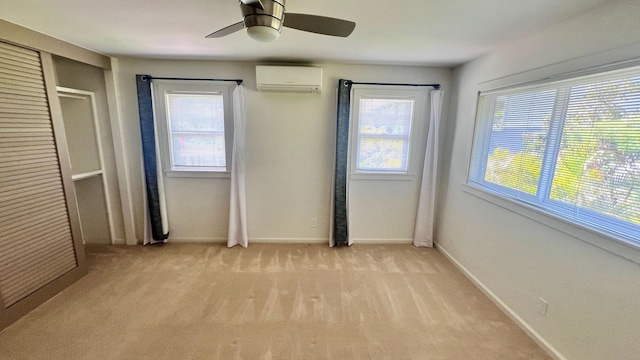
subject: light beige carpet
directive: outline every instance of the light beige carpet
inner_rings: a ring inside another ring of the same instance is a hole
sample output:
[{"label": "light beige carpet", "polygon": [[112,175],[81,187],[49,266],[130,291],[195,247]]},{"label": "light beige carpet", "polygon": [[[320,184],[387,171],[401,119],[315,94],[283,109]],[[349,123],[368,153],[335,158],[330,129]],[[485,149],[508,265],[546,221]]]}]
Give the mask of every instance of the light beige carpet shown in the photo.
[{"label": "light beige carpet", "polygon": [[355,245],[349,248],[331,249],[324,245],[278,245],[252,244],[246,249],[207,244],[170,244],[153,247],[123,247],[101,246],[87,248],[89,269],[87,276],[0,333],[0,359],[365,359],[548,359],[547,355],[441,255],[435,250],[403,245]]}]

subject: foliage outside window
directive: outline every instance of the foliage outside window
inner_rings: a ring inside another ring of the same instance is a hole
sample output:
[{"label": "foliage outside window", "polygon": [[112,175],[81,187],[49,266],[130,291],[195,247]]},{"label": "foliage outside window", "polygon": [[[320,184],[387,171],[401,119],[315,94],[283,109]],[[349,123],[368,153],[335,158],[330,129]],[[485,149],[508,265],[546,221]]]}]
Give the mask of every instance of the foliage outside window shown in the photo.
[{"label": "foliage outside window", "polygon": [[375,172],[397,172],[406,173],[408,169],[408,164],[410,148],[410,139],[413,113],[414,99],[409,99],[366,97],[359,98],[356,171]]},{"label": "foliage outside window", "polygon": [[606,73],[539,85],[480,94],[470,182],[495,193],[524,202],[577,223],[608,232],[640,244],[640,69]]}]

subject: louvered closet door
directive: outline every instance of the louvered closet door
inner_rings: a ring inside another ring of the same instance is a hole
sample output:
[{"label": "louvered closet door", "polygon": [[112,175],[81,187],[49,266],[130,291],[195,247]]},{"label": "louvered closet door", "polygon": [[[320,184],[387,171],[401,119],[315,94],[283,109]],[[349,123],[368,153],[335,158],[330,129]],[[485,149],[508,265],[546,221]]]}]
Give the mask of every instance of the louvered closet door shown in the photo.
[{"label": "louvered closet door", "polygon": [[62,180],[39,54],[30,50],[0,42],[0,295],[5,309],[9,307],[77,266]]}]

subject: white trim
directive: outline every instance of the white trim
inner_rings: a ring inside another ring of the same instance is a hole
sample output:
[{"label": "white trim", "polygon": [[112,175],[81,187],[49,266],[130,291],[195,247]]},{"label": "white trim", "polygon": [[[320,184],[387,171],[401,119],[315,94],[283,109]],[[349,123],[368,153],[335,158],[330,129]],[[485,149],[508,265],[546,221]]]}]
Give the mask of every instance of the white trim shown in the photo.
[{"label": "white trim", "polygon": [[115,159],[116,171],[122,211],[125,239],[126,245],[137,245],[139,242],[136,233],[136,226],[134,204],[132,197],[130,178],[127,165],[126,147],[122,128],[122,119],[120,103],[120,96],[117,77],[120,71],[119,64],[117,58],[110,58],[111,62],[111,70],[105,70],[104,75],[112,136]]},{"label": "white trim", "polygon": [[317,243],[326,244],[329,242],[329,238],[250,238],[249,243],[281,244],[319,244]]},{"label": "white trim", "polygon": [[81,180],[93,177],[98,176],[103,174],[103,170],[97,170],[95,171],[94,171],[83,173],[72,175],[72,180],[75,181]]},{"label": "white trim", "polygon": [[[87,98],[85,96],[81,96],[68,94],[62,93],[58,93],[59,98],[60,97],[73,99],[84,100]],[[57,90],[60,91],[61,87],[60,88],[58,85]]]},{"label": "white trim", "polygon": [[379,239],[365,238],[367,239],[361,238],[355,238],[352,240],[354,244],[389,244],[387,245],[396,244],[410,244],[414,243],[412,238],[402,239],[389,239],[385,238]]},{"label": "white trim", "polygon": [[[327,244],[329,240],[328,238],[250,238],[249,243],[278,244]],[[401,245],[412,244],[413,239],[354,239],[354,243],[363,244],[392,245]],[[196,237],[192,238],[184,237],[180,238],[170,237],[170,243],[226,243],[228,239],[226,238],[202,238]],[[125,243],[120,239],[115,243],[120,244]]]},{"label": "white trim", "polygon": [[[252,243],[279,244],[327,244],[329,239],[327,238],[250,238],[248,242]],[[174,237],[170,237],[170,243],[222,243],[226,244],[229,238],[216,238],[184,237],[178,238]]]},{"label": "white trim", "polygon": [[[280,244],[327,244],[329,240],[328,238],[250,238],[249,243]],[[399,245],[412,244],[413,239],[354,239],[354,243],[363,244],[394,245]],[[170,243],[226,243],[228,238],[180,238],[170,237]]]},{"label": "white trim", "polygon": [[594,77],[598,81],[601,76],[607,74],[622,74],[629,73],[634,76],[637,73],[640,60],[636,60],[615,64],[609,66],[605,65],[590,69],[574,71],[556,75],[549,76],[539,80],[521,83],[503,87],[481,90],[481,95],[490,95],[516,93],[524,91],[534,90],[564,83],[575,83],[575,79],[584,79],[584,81],[593,81]]},{"label": "white trim", "polygon": [[113,241],[113,245],[126,245],[126,240],[124,239],[114,239]]},{"label": "white trim", "polygon": [[178,238],[170,237],[169,242],[172,243],[225,243],[226,245],[227,239],[228,238],[197,238],[199,237],[191,238]]},{"label": "white trim", "polygon": [[624,239],[617,237],[612,234],[607,234],[595,229],[589,228],[584,225],[578,224],[546,212],[542,209],[537,208],[508,198],[497,195],[469,184],[461,184],[462,190],[468,194],[496,205],[544,225],[559,231],[565,234],[636,263],[640,264],[640,249],[634,244],[630,243]]},{"label": "white trim", "polygon": [[166,177],[191,178],[210,178],[227,179],[231,179],[231,173],[228,171],[178,171],[172,170],[170,171],[165,171],[164,173]]},{"label": "white trim", "polygon": [[502,311],[531,338],[535,342],[553,358],[559,360],[567,360],[564,356],[548,342],[532,327],[494,293],[487,287],[438,243],[434,241],[434,247],[450,261],[477,287]]},{"label": "white trim", "polygon": [[638,57],[638,51],[640,51],[640,43],[636,43],[614,49],[607,49],[579,57],[561,61],[487,80],[478,83],[479,90],[490,90],[513,87],[514,86],[531,84],[539,82],[560,80],[569,77],[576,77],[614,70],[622,68],[632,67],[640,65],[640,60]]}]

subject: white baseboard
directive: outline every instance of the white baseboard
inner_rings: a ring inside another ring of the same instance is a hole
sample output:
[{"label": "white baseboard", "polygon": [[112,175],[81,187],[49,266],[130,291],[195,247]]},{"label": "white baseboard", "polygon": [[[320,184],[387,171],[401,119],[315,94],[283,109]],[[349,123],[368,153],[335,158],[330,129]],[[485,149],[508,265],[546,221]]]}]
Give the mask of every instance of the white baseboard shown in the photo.
[{"label": "white baseboard", "polygon": [[279,244],[329,244],[329,238],[249,238],[249,244],[254,243]]},{"label": "white baseboard", "polygon": [[411,244],[413,243],[413,239],[364,239],[353,238],[355,239],[352,239],[354,245],[361,244],[378,244],[382,245],[401,244]]},{"label": "white baseboard", "polygon": [[[288,244],[318,244],[316,243],[328,244],[329,240],[326,238],[249,238],[249,244],[254,243]],[[227,243],[228,238],[178,238],[170,237],[168,242],[171,243]]]},{"label": "white baseboard", "polygon": [[552,357],[557,360],[568,360],[564,356],[549,343],[538,333],[523,319],[477,278],[440,245],[436,242],[433,246],[450,261],[471,281],[493,302],[532,339],[544,350]]},{"label": "white baseboard", "polygon": [[[329,238],[249,238],[249,244],[254,243],[281,244],[329,244]],[[353,244],[375,244],[384,245],[407,244],[413,244],[413,239],[354,239]],[[178,238],[170,237],[168,243],[227,243],[227,238]],[[121,242],[115,242],[115,244],[125,244],[125,240],[121,240]]]},{"label": "white baseboard", "polygon": [[[283,244],[294,243],[317,244],[319,243],[324,244],[329,244],[329,238],[255,238],[251,239],[250,237],[249,243],[264,243]],[[412,244],[413,240],[411,239],[354,239],[353,242],[355,244]]]},{"label": "white baseboard", "polygon": [[177,238],[169,237],[168,242],[171,243],[225,243],[227,242],[227,238]]},{"label": "white baseboard", "polygon": [[113,245],[125,245],[126,243],[125,239],[113,239]]}]

